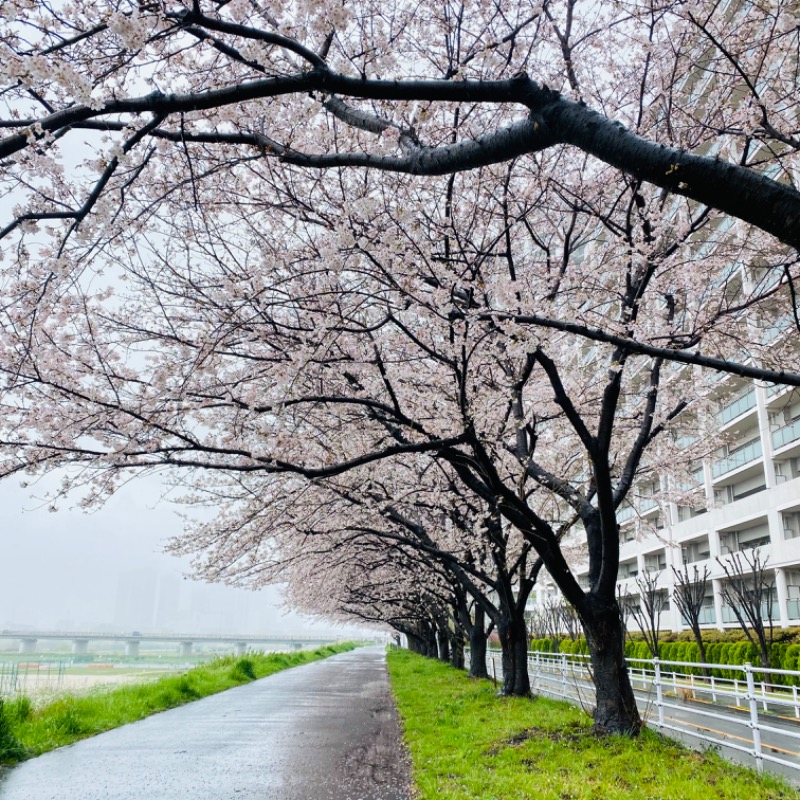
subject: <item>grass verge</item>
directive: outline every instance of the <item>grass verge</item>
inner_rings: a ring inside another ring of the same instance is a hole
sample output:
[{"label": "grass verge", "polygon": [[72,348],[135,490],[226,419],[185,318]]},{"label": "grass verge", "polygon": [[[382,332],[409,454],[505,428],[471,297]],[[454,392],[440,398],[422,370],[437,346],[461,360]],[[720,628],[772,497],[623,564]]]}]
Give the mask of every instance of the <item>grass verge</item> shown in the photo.
[{"label": "grass verge", "polygon": [[286,669],[354,649],[357,645],[348,642],[312,650],[273,654],[253,653],[243,656],[228,656],[219,658],[179,675],[165,676],[151,682],[121,685],[113,688],[101,687],[85,695],[66,694],[40,707],[35,707],[29,698],[22,696],[0,702],[0,764],[8,765],[145,717]]},{"label": "grass verge", "polygon": [[755,772],[729,764],[712,752],[698,753],[685,748],[647,729],[637,741],[621,737],[596,738],[591,729],[591,720],[584,712],[568,704],[548,699],[498,698],[490,682],[473,680],[446,665],[403,651],[393,651],[388,654],[389,670],[421,800],[616,800],[798,800],[798,791],[772,776],[758,777]]}]

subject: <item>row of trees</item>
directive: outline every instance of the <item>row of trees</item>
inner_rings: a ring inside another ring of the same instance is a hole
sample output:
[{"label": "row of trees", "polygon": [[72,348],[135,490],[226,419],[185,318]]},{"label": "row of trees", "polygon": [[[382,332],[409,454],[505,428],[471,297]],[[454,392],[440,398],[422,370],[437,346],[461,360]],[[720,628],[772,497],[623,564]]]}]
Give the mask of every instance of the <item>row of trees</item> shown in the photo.
[{"label": "row of trees", "polygon": [[[772,646],[774,642],[773,615],[774,593],[774,579],[759,549],[735,551],[729,558],[716,558],[726,578],[720,584],[722,601],[732,612],[751,645],[755,648],[762,666],[770,668]],[[705,565],[701,571],[696,566],[690,571],[687,565],[681,570],[673,569],[675,580],[673,599],[683,618],[688,624],[698,648],[701,662],[706,660],[706,649],[701,627],[702,617],[710,587],[710,569]],[[635,581],[639,590],[639,603],[633,602],[628,605],[653,657],[660,657],[660,616],[666,605],[666,594],[658,588],[655,576],[647,571]]]},{"label": "row of trees", "polygon": [[[720,585],[722,602],[732,613],[763,667],[774,666],[775,631],[773,625],[774,579],[759,549],[735,551],[730,557],[716,560],[725,576]],[[648,658],[665,658],[663,651],[662,615],[669,605],[669,593],[659,586],[658,573],[647,570],[635,578],[636,593],[619,588],[619,605],[624,627],[630,632],[632,627],[642,638]],[[711,572],[708,566],[685,565],[680,569],[672,568],[674,582],[671,598],[693,637],[699,662],[707,662],[706,638],[702,627],[707,621],[704,617],[711,591]],[[556,643],[560,640],[576,641],[580,639],[578,619],[573,609],[562,601],[550,598],[527,617],[530,639],[541,642],[545,637]]]},{"label": "row of trees", "polygon": [[[705,368],[800,386],[792,347],[767,346],[765,332],[788,312],[795,327],[800,196],[793,183],[800,145],[794,101],[798,32],[791,4],[579,3],[440,5],[323,2],[270,11],[257,0],[115,3],[77,7],[12,1],[3,6],[0,185],[13,206],[0,227],[5,261],[0,329],[2,475],[63,469],[64,487],[91,507],[132,474],[165,469],[185,491],[191,519],[174,549],[195,554],[199,576],[254,586],[289,580],[291,600],[303,608],[382,621],[408,633],[420,648],[457,651],[466,636],[478,654],[489,625],[501,636],[508,693],[527,694],[525,604],[540,569],[546,569],[576,612],[593,656],[598,731],[637,732],[640,724],[623,657],[624,634],[616,593],[619,547],[617,511],[640,476],[669,470],[687,480],[692,460],[706,454],[715,422]],[[569,531],[589,565],[588,587],[577,582]],[[211,505],[217,513],[212,522],[192,521],[191,508]]]}]

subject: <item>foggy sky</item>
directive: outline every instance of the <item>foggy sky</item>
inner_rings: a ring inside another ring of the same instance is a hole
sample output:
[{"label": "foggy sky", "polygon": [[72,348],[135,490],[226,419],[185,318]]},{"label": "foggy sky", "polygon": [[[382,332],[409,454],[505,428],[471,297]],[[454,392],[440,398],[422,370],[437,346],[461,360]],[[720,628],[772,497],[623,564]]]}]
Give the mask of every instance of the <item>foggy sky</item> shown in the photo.
[{"label": "foggy sky", "polygon": [[337,636],[364,634],[359,628],[346,629],[306,618],[279,608],[280,593],[272,588],[255,592],[187,580],[188,561],[163,553],[165,541],[182,530],[176,507],[161,498],[163,487],[156,477],[134,479],[97,511],[87,514],[63,502],[56,513],[48,511],[47,503],[30,496],[42,496],[49,481],[23,490],[15,478],[0,481],[0,629],[142,632],[280,634],[334,631]]}]

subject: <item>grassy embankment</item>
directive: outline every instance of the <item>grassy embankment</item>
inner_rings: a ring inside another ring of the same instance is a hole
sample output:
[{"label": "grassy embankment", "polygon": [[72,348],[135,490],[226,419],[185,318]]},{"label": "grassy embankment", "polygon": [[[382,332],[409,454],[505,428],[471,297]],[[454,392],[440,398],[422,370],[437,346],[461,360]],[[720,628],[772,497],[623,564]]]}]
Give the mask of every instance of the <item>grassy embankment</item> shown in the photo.
[{"label": "grassy embankment", "polygon": [[25,695],[0,703],[0,764],[10,764],[145,717],[286,669],[353,649],[358,645],[346,643],[305,651],[271,654],[253,653],[243,657],[235,656],[222,657],[178,675],[166,676],[151,682],[121,685],[113,688],[101,687],[82,695],[66,694],[38,708]]},{"label": "grassy embankment", "polygon": [[597,738],[592,734],[590,717],[572,705],[547,699],[498,698],[490,682],[473,680],[443,664],[403,651],[389,653],[389,668],[421,800],[624,800],[797,800],[798,791],[769,776],[760,778],[752,771],[730,765],[713,753],[695,753],[646,729],[637,741],[621,737]]}]

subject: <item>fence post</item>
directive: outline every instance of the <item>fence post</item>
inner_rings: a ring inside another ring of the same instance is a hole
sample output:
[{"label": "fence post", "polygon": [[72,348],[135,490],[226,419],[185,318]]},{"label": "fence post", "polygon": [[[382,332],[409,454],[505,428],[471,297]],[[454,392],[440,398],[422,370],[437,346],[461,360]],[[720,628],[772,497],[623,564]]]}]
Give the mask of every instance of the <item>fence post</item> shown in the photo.
[{"label": "fence post", "polygon": [[656,689],[656,701],[658,716],[658,724],[660,728],[664,725],[663,693],[662,692],[660,659],[656,658],[653,659],[654,671],[654,685]]},{"label": "fence post", "polygon": [[562,652],[561,657],[561,663],[562,685],[562,696],[566,698],[567,696],[567,663],[566,654]]},{"label": "fence post", "polygon": [[534,688],[537,694],[540,690],[540,652],[536,650],[535,654],[534,669]]},{"label": "fence post", "polygon": [[796,685],[793,685],[792,688],[793,698],[795,717],[800,719],[800,708],[798,705],[798,690]]},{"label": "fence post", "polygon": [[750,726],[752,731],[753,741],[753,753],[756,760],[756,766],[758,774],[763,772],[763,761],[759,723],[758,710],[758,705],[755,692],[755,685],[751,662],[745,663],[745,670],[747,682],[747,699],[749,704],[750,714]]}]

